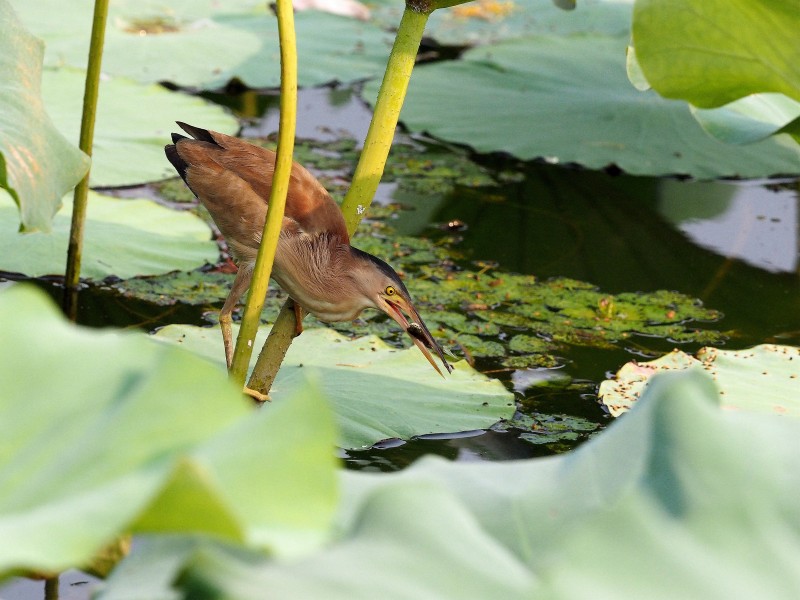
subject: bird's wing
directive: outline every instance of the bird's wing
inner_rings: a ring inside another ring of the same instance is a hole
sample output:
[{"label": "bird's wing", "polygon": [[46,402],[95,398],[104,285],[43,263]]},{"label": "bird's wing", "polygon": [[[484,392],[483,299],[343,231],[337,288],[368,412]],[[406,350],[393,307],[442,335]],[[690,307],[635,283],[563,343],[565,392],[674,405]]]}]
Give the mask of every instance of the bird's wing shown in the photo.
[{"label": "bird's wing", "polygon": [[[208,176],[215,180],[222,175],[228,187],[232,186],[231,177],[235,177],[249,187],[252,193],[241,194],[241,190],[230,189],[228,211],[235,213],[255,211],[255,206],[249,209],[241,205],[253,203],[261,204],[265,210],[271,190],[275,161],[275,153],[233,137],[179,123],[196,140],[179,139],[175,145],[177,153],[188,165],[186,180],[188,185],[202,201],[206,188],[218,187],[218,181],[209,181]],[[349,242],[346,226],[340,210],[328,193],[310,172],[297,163],[293,163],[284,216],[296,222],[302,230],[310,234],[328,233],[340,237],[345,243]],[[217,203],[223,203],[225,195],[217,195]],[[205,167],[201,175],[197,167]]]}]

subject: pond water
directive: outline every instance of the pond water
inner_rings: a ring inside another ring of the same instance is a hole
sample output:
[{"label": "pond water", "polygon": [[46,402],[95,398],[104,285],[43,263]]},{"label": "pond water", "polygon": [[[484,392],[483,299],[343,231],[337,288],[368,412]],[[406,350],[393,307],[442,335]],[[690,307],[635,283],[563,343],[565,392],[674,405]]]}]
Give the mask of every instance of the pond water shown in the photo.
[{"label": "pond water", "polygon": [[[473,267],[476,262],[496,263],[501,270],[547,278],[567,277],[593,283],[605,293],[674,290],[701,300],[708,307],[721,311],[725,317],[712,328],[729,332],[728,347],[743,347],[764,342],[796,343],[800,334],[800,290],[797,274],[798,242],[798,196],[796,182],[695,182],[666,178],[638,177],[544,164],[519,163],[501,155],[474,159],[491,170],[515,171],[514,181],[480,189],[458,186],[445,196],[402,193],[394,184],[383,184],[376,202],[398,202],[405,207],[391,223],[399,233],[438,240],[453,235],[439,225],[457,220],[465,224],[456,247],[461,265]],[[668,340],[641,337],[633,348],[612,350],[570,346],[562,353],[562,368],[510,370],[490,359],[477,359],[476,368],[502,380],[516,395],[522,411],[553,424],[556,438],[520,436],[521,430],[459,433],[451,436],[426,436],[407,442],[391,439],[368,450],[342,453],[349,469],[392,470],[402,468],[424,454],[433,453],[459,460],[499,460],[539,456],[569,450],[610,421],[595,397],[596,386],[630,359],[655,357],[676,345]],[[319,88],[300,92],[297,136],[328,141],[343,137],[364,139],[371,112],[350,89]],[[203,323],[202,309],[185,306],[158,307],[139,300],[123,299],[100,286],[87,289],[80,295],[79,322],[94,326],[138,327],[149,330],[171,323]],[[246,123],[242,135],[265,136],[276,130],[278,96],[250,92],[204,95],[230,107]],[[53,282],[41,282],[56,298],[61,292]],[[691,353],[701,345],[684,343],[680,348]]]},{"label": "pond water", "polygon": [[[476,161],[491,169],[513,170],[519,176],[496,187],[477,189],[457,186],[444,197],[402,194],[393,184],[382,185],[377,202],[399,202],[407,208],[392,221],[399,233],[438,239],[453,235],[439,226],[457,219],[466,225],[456,246],[465,267],[480,261],[498,264],[501,270],[534,275],[539,278],[568,277],[590,282],[608,293],[672,289],[696,298],[725,316],[712,327],[729,332],[727,347],[737,348],[765,342],[800,343],[800,281],[798,277],[798,189],[796,181],[746,182],[695,182],[666,178],[635,177],[545,164],[518,163],[506,157],[475,157]],[[547,455],[571,449],[611,421],[596,399],[596,386],[627,361],[638,358],[648,359],[670,350],[675,344],[663,339],[642,337],[632,349],[596,349],[569,345],[563,353],[562,368],[510,370],[490,359],[477,359],[476,368],[500,379],[515,394],[522,412],[553,422],[565,433],[535,444],[518,430],[497,430],[426,436],[407,442],[389,440],[368,450],[342,452],[347,468],[367,470],[397,470],[430,452],[456,460],[503,460]],[[100,285],[81,292],[78,321],[91,326],[139,327],[148,331],[170,323],[203,323],[202,309],[180,305],[161,307],[137,300],[124,299]],[[298,136],[328,140],[343,136],[363,140],[371,113],[350,90],[322,88],[300,92]],[[248,93],[206,96],[225,103],[246,120],[244,135],[267,135],[277,126],[277,97]],[[5,600],[41,597],[41,583],[14,583],[1,591]],[[85,597],[80,572],[61,597]],[[38,284],[58,298],[61,292],[56,281],[41,280]],[[689,353],[698,349],[697,343],[680,346]]]}]

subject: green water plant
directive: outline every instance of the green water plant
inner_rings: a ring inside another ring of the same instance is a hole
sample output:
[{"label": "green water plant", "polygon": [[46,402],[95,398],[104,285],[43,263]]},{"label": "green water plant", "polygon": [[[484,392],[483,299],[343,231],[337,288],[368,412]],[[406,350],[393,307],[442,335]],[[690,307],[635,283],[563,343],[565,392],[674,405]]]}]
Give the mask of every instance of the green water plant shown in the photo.
[{"label": "green water plant", "polygon": [[[203,221],[190,213],[171,210],[145,198],[119,199],[89,191],[89,203],[86,220],[86,236],[81,273],[84,279],[98,281],[108,277],[128,278],[145,275],[155,275],[179,269],[187,270],[218,262],[219,248],[209,237],[208,227]],[[71,198],[65,198],[63,210],[53,217],[51,233],[36,232],[22,235],[16,232],[17,209],[9,197],[0,192],[0,270],[35,277],[63,274],[70,227]]]}]

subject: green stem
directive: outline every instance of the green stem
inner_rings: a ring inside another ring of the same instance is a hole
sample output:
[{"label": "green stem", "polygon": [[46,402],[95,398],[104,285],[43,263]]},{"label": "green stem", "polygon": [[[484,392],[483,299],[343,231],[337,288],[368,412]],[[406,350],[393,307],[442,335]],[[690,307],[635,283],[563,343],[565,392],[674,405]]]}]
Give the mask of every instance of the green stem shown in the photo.
[{"label": "green stem", "polygon": [[383,173],[393,139],[423,33],[429,14],[407,7],[403,14],[379,92],[370,126],[364,144],[364,148],[355,171],[352,183],[341,206],[350,235],[354,233],[372,201]]},{"label": "green stem", "polygon": [[297,57],[292,0],[277,0],[277,12],[281,59],[281,81],[280,114],[276,160],[265,225],[233,358],[230,374],[231,379],[238,385],[244,385],[268,285],[280,233],[290,178],[295,134],[297,95]]},{"label": "green stem", "polygon": [[[354,233],[371,202],[379,184],[391,146],[423,33],[430,11],[422,11],[407,5],[402,17],[380,89],[362,153],[355,171],[353,181],[341,207],[350,235]],[[256,363],[248,387],[267,395],[293,338],[295,329],[295,312],[285,304],[282,308]]]},{"label": "green stem", "polygon": [[[89,55],[85,85],[79,147],[88,156],[92,155],[94,131],[98,98],[100,74],[108,9],[108,0],[95,0]],[[80,275],[84,229],[90,174],[90,169],[75,189],[66,269],[63,308],[67,317],[75,321],[77,312],[77,293]]]},{"label": "green stem", "polygon": [[54,575],[56,576],[46,578],[44,581],[44,600],[58,600],[59,596],[59,575]]}]

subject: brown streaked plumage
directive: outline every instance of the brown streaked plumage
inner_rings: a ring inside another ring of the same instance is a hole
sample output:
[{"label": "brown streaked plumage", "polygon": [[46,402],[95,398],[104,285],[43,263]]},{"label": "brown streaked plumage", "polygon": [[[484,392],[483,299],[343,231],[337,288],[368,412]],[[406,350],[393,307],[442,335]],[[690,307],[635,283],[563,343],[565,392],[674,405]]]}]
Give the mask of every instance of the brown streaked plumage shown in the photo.
[{"label": "brown streaked plumage", "polygon": [[[284,216],[272,276],[300,307],[327,322],[352,320],[366,308],[376,308],[385,312],[401,325],[436,370],[442,374],[428,349],[434,350],[448,371],[453,371],[439,346],[418,314],[401,279],[388,264],[374,256],[350,246],[348,233],[340,209],[319,182],[301,165],[293,163]],[[228,367],[232,360],[231,314],[240,297],[249,286],[265,221],[275,162],[275,153],[233,137],[177,122],[190,137],[172,133],[173,144],[165,146],[166,156],[192,191],[208,210],[226,240],[239,269],[230,293],[219,315]]]}]

